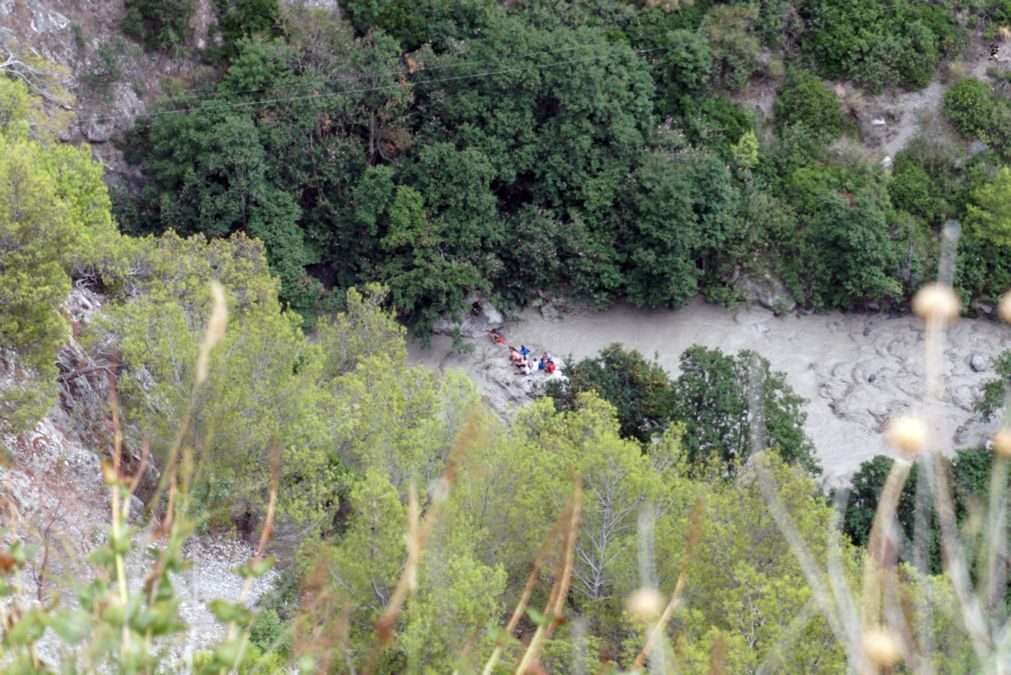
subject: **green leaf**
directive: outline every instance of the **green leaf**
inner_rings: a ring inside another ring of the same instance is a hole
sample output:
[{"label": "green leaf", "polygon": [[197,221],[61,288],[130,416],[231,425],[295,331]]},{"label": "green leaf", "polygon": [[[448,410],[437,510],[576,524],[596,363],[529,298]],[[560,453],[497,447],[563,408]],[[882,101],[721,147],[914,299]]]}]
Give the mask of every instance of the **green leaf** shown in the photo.
[{"label": "green leaf", "polygon": [[262,576],[272,568],[276,562],[273,557],[268,557],[262,559],[249,561],[248,563],[237,568],[236,572],[244,578],[257,578]]},{"label": "green leaf", "polygon": [[62,610],[48,616],[46,620],[47,625],[68,644],[75,645],[84,639],[92,629],[92,619],[90,614],[83,610]]},{"label": "green leaf", "polygon": [[210,610],[218,620],[227,623],[234,622],[241,626],[248,625],[252,617],[251,612],[241,604],[222,600],[212,600],[208,606]]}]

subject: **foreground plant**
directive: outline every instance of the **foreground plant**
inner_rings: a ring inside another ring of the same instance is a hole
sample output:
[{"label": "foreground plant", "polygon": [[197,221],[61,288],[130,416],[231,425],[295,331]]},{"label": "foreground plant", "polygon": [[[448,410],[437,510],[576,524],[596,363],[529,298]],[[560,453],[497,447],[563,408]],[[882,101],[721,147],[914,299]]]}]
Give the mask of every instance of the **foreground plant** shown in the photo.
[{"label": "foreground plant", "polygon": [[[949,221],[944,230],[939,282],[925,286],[912,301],[913,311],[926,322],[926,391],[920,407],[924,412],[900,415],[889,423],[885,436],[902,458],[893,463],[878,503],[864,560],[862,588],[852,591],[830,561],[828,568],[818,566],[783,506],[764,457],[755,462],[769,506],[806,575],[820,610],[830,624],[837,640],[845,649],[850,667],[860,673],[875,673],[904,663],[915,672],[936,672],[940,657],[948,657],[935,642],[936,609],[929,600],[926,584],[930,502],[939,520],[944,574],[941,581],[950,588],[957,618],[953,623],[968,642],[978,672],[1001,674],[1011,671],[1011,624],[1008,619],[1007,431],[1011,422],[1011,405],[1007,406],[1004,423],[992,441],[994,452],[988,503],[961,532],[956,523],[952,488],[942,460],[943,448],[940,405],[944,329],[959,316],[959,300],[950,286],[959,224]],[[915,529],[912,544],[915,571],[901,567],[896,560],[903,545],[896,515],[898,502],[914,461],[925,480],[917,481]],[[910,581],[917,587],[914,598],[908,598]],[[1002,299],[1001,308],[1011,303],[1011,292]],[[839,533],[832,531],[829,540],[837,543]],[[1000,317],[1006,321],[1011,317],[1002,310]],[[845,506],[839,494],[836,508]]]},{"label": "foreground plant", "polygon": [[[190,488],[195,469],[189,411],[184,415],[168,465],[155,497],[150,501],[157,514],[146,533],[141,532],[130,512],[149,457],[146,446],[141,464],[130,476],[123,462],[123,443],[115,382],[111,382],[113,442],[111,458],[102,462],[103,479],[110,496],[110,520],[105,540],[87,559],[90,583],[71,586],[77,603],[62,605],[56,600],[43,605],[27,603],[17,581],[30,556],[15,535],[9,548],[0,555],[0,595],[10,599],[0,608],[3,630],[0,642],[0,662],[7,672],[112,672],[132,673],[161,671],[168,665],[166,650],[172,637],[185,629],[171,576],[189,567],[183,548],[196,529],[198,516],[190,501]],[[248,581],[238,602],[215,600],[209,604],[213,615],[229,625],[226,640],[215,649],[204,672],[235,672],[249,662],[248,637],[254,614],[244,606],[251,580],[268,572],[273,562],[262,554],[270,534],[276,497],[276,479],[256,557],[236,571]],[[228,315],[224,289],[216,283],[211,286],[213,307],[198,355],[191,402],[207,379],[210,352],[225,333]],[[128,560],[146,536],[151,544],[147,552],[152,561],[141,583],[129,577]],[[42,657],[40,646],[47,628],[57,636],[63,647],[59,652],[60,663],[51,663]],[[7,505],[16,524],[16,509]]]}]

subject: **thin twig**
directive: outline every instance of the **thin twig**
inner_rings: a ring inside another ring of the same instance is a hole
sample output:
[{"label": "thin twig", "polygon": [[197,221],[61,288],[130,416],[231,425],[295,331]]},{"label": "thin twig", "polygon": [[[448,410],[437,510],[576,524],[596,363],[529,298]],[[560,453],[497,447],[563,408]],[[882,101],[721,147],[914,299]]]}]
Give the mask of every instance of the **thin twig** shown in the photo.
[{"label": "thin twig", "polygon": [[667,624],[675,612],[680,606],[689,568],[696,548],[700,540],[705,511],[705,494],[700,494],[693,509],[685,552],[681,562],[681,566],[674,590],[669,601],[659,619],[649,632],[645,644],[632,665],[630,670],[637,671],[645,665],[646,660],[656,647],[664,631]]},{"label": "thin twig", "polygon": [[522,675],[526,673],[539,656],[544,642],[550,638],[556,625],[563,620],[562,610],[567,597],[572,575],[575,545],[581,514],[581,480],[577,478],[569,511],[570,517],[565,533],[564,555],[561,560],[561,569],[549,594],[542,620],[515,670],[516,675]]}]

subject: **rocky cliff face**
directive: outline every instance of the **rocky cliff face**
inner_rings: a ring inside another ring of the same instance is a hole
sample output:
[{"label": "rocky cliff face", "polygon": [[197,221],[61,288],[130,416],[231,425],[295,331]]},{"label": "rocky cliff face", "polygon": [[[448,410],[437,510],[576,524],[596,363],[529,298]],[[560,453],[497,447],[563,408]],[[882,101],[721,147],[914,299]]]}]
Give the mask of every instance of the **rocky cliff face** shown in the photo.
[{"label": "rocky cliff face", "polygon": [[[121,23],[126,13],[123,0],[0,0],[0,62],[9,55],[18,56],[32,55],[44,58],[64,70],[63,85],[75,99],[72,107],[73,119],[62,138],[68,142],[91,142],[96,157],[106,165],[112,175],[131,176],[131,171],[113,140],[132,127],[137,116],[144,113],[162,92],[164,78],[191,79],[201,68],[200,62],[191,57],[147,52],[122,34]],[[210,0],[201,0],[193,18],[192,40],[206,42],[211,20]]]},{"label": "rocky cliff face", "polygon": [[[110,456],[111,441],[110,392],[111,374],[108,364],[94,361],[76,340],[86,326],[102,311],[103,297],[84,288],[74,288],[61,307],[71,323],[71,333],[59,352],[59,399],[46,416],[31,429],[16,435],[0,436],[0,539],[5,545],[18,538],[27,546],[28,562],[16,582],[21,591],[19,604],[49,603],[56,600],[73,605],[75,584],[86,584],[92,573],[84,561],[106,538],[111,515],[110,496],[102,478],[101,460]],[[237,537],[216,535],[191,538],[184,553],[193,566],[175,579],[181,617],[187,625],[187,632],[171,647],[168,658],[177,662],[189,651],[210,647],[225,638],[225,628],[208,609],[208,603],[216,598],[234,602],[243,597],[243,578],[233,571],[254,556],[254,547]],[[160,546],[158,539],[142,529],[135,551],[127,561],[129,582],[138,589],[152,562],[146,551],[148,545]],[[38,646],[41,657],[54,667],[63,662],[65,646],[49,635]],[[251,605],[273,587],[280,575],[273,571],[255,580],[244,599]],[[128,474],[142,465],[138,454],[127,447],[123,452]],[[144,505],[134,496],[131,511],[134,523],[141,528]],[[151,486],[158,480],[157,471],[147,464],[144,482]]]}]

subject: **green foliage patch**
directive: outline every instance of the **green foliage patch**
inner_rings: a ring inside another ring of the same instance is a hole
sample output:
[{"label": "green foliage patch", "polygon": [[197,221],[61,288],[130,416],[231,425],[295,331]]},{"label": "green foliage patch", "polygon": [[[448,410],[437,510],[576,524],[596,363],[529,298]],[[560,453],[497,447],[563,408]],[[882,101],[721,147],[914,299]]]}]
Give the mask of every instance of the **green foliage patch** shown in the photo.
[{"label": "green foliage patch", "polygon": [[122,23],[123,32],[142,43],[145,47],[155,50],[171,50],[181,47],[186,41],[189,21],[196,7],[194,0],[125,0],[126,15]]}]

